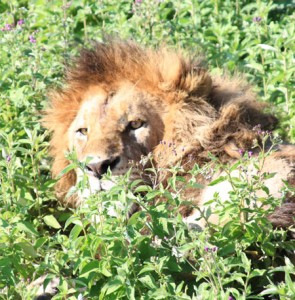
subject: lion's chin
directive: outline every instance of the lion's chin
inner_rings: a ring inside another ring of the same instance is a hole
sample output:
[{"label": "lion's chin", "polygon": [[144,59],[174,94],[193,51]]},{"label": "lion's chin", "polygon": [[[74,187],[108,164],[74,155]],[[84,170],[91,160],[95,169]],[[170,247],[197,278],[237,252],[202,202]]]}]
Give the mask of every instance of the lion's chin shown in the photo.
[{"label": "lion's chin", "polygon": [[86,199],[90,197],[92,195],[96,194],[101,191],[107,191],[109,190],[116,185],[116,183],[110,180],[102,180],[97,178],[93,176],[88,176],[89,188],[84,189],[81,194],[82,198]]}]

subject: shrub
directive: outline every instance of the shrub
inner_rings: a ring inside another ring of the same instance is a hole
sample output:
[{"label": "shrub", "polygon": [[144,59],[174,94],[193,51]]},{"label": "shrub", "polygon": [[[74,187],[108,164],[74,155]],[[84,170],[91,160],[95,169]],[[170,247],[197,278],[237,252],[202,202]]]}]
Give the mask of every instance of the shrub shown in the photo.
[{"label": "shrub", "polygon": [[[216,73],[240,71],[255,87],[261,98],[280,116],[281,124],[276,133],[291,142],[295,142],[294,61],[294,4],[290,1],[222,1],[211,0],[207,1],[188,0],[182,1],[157,0],[127,1],[71,1],[2,0],[0,4],[1,45],[0,50],[0,108],[0,180],[1,184],[0,207],[0,299],[33,299],[36,290],[27,288],[30,282],[46,273],[45,285],[51,278],[60,278],[59,292],[55,299],[79,299],[87,297],[91,299],[232,299],[261,299],[266,296],[281,299],[293,299],[295,267],[284,255],[294,248],[294,241],[287,239],[287,232],[280,230],[271,230],[263,210],[250,208],[240,201],[250,189],[263,185],[262,177],[246,183],[243,177],[232,179],[229,172],[225,180],[230,180],[235,189],[227,204],[218,204],[218,195],[214,200],[221,216],[231,216],[231,221],[222,226],[210,226],[202,232],[190,228],[179,215],[180,195],[173,185],[182,178],[173,175],[168,189],[160,185],[151,187],[138,182],[129,183],[127,173],[110,192],[90,197],[86,205],[76,210],[63,209],[54,199],[53,182],[50,176],[50,162],[47,157],[48,135],[40,126],[39,120],[46,103],[46,89],[61,85],[63,62],[76,53],[81,45],[89,45],[92,39],[102,39],[103,35],[118,35],[123,38],[133,38],[145,45],[156,46],[161,43],[201,53],[207,58],[211,70]],[[135,202],[142,209],[129,218],[128,211]],[[234,168],[242,168],[250,162],[247,154]],[[172,166],[170,172],[175,175],[178,166]],[[161,196],[168,200],[164,203],[156,201]],[[279,204],[282,199],[271,199],[272,203]],[[191,172],[204,172],[196,166]],[[210,215],[210,202],[204,216]],[[245,220],[239,217],[245,213],[250,217]]]}]

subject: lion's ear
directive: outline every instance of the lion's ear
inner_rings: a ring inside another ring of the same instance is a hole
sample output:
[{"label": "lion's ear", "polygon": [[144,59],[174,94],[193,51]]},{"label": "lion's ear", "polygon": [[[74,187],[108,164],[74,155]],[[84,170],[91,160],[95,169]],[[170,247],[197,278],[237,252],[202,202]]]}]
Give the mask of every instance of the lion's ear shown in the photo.
[{"label": "lion's ear", "polygon": [[212,80],[207,70],[201,66],[201,63],[188,59],[184,58],[181,54],[175,53],[170,53],[165,51],[162,56],[159,65],[159,69],[162,79],[160,85],[160,87],[163,91],[168,92],[178,91],[185,92],[187,95],[199,97],[206,97],[210,93],[212,86]]},{"label": "lion's ear", "polygon": [[206,69],[203,68],[198,66],[194,66],[196,67],[192,67],[190,71],[184,76],[182,81],[181,84],[182,89],[187,90],[190,95],[200,97],[207,97],[211,91],[212,87],[212,81],[211,77]]}]

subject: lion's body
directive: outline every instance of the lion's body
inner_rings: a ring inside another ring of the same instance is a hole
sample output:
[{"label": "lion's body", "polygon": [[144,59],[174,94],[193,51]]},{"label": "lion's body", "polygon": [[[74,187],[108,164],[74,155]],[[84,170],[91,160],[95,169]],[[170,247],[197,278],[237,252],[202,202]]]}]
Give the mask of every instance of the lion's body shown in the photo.
[{"label": "lion's body", "polygon": [[[95,50],[84,50],[79,58],[75,60],[66,77],[67,85],[63,90],[51,94],[51,105],[44,119],[45,126],[53,132],[51,143],[51,153],[54,159],[53,166],[53,175],[57,176],[69,163],[65,157],[65,152],[75,149],[79,160],[84,162],[87,157],[93,157],[87,166],[90,182],[94,191],[103,190],[103,183],[99,180],[109,167],[113,174],[124,174],[130,167],[129,161],[139,162],[141,156],[151,153],[156,167],[168,167],[181,161],[188,166],[197,163],[202,165],[208,161],[209,152],[224,162],[232,162],[239,158],[241,148],[245,151],[251,149],[254,140],[259,140],[259,134],[252,130],[254,126],[260,124],[262,130],[272,130],[276,122],[275,118],[262,112],[263,105],[257,102],[249,86],[238,78],[218,77],[211,76],[198,61],[184,57],[180,54],[163,49],[156,51],[142,49],[133,43],[120,41],[96,45]],[[294,184],[294,168],[295,146],[287,149],[283,146],[281,151],[269,158],[264,171],[271,171],[274,165],[278,173],[275,182],[269,182],[273,192],[278,192],[282,186],[282,179]],[[67,203],[65,196],[71,186],[76,184],[79,171],[72,171],[62,177],[57,185],[57,196]],[[193,191],[188,197],[196,203],[203,203],[213,192],[208,188],[203,191]]]}]

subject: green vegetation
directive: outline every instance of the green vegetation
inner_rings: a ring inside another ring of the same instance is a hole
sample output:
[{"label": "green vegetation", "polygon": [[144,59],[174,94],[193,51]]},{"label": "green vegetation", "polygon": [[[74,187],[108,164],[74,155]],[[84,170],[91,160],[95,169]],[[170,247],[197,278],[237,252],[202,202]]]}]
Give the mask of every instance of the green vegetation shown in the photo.
[{"label": "green vegetation", "polygon": [[[263,211],[249,207],[239,200],[250,188],[254,190],[261,186],[260,177],[244,184],[243,178],[233,180],[228,177],[235,189],[227,206],[219,205],[220,214],[230,216],[231,221],[224,226],[212,226],[201,232],[190,229],[177,212],[180,200],[174,183],[182,178],[172,176],[169,190],[160,185],[149,187],[137,182],[128,182],[128,174],[123,178],[118,178],[117,186],[88,200],[87,205],[76,210],[65,210],[54,200],[53,181],[50,176],[50,161],[47,154],[49,136],[39,123],[41,113],[46,104],[46,93],[50,88],[62,85],[63,63],[78,52],[81,45],[90,45],[92,39],[100,40],[107,34],[133,39],[144,45],[156,46],[163,42],[173,48],[183,48],[204,54],[213,73],[240,72],[253,84],[261,100],[270,104],[270,108],[280,119],[280,125],[276,133],[291,142],[295,141],[294,61],[295,39],[295,17],[293,1],[185,0],[181,1],[159,0],[126,1],[106,0],[63,1],[59,0],[1,0],[0,8],[0,150],[0,299],[33,299],[36,291],[27,285],[45,273],[48,282],[52,278],[60,277],[59,292],[53,299],[124,299],[295,299],[294,266],[286,256],[295,246],[284,231],[271,229]],[[126,217],[133,202],[139,204],[143,210],[130,218]],[[253,160],[246,154],[235,167],[243,166]],[[151,205],[159,195],[165,197],[168,202]],[[240,212],[247,212],[247,221],[240,219]],[[196,166],[191,172],[195,174],[204,171]],[[282,199],[271,199],[272,205],[281,203]],[[173,166],[170,172],[175,175],[178,166]]]}]

